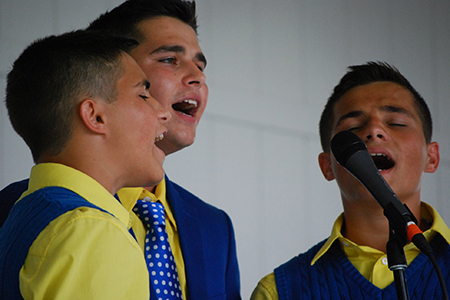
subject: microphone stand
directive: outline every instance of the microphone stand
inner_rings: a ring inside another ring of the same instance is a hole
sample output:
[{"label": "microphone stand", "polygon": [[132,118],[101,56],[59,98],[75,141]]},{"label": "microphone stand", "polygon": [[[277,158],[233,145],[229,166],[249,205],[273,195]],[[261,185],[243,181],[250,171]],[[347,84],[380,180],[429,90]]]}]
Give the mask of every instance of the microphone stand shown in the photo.
[{"label": "microphone stand", "polygon": [[406,283],[405,271],[407,267],[407,263],[404,252],[403,247],[406,245],[405,238],[397,233],[392,229],[391,222],[389,222],[389,231],[390,229],[389,240],[386,246],[388,260],[388,264],[389,268],[393,273],[397,294],[397,299],[402,300],[408,300],[409,296]]},{"label": "microphone stand", "polygon": [[388,259],[388,263],[389,269],[393,272],[397,295],[398,300],[409,300],[409,296],[406,282],[405,271],[407,267],[407,263],[404,252],[404,247],[409,241],[407,234],[407,225],[409,220],[417,224],[417,220],[405,203],[402,205],[400,201],[397,203],[388,203],[384,208],[384,214],[387,218],[389,222],[389,240],[386,245],[386,251]]}]

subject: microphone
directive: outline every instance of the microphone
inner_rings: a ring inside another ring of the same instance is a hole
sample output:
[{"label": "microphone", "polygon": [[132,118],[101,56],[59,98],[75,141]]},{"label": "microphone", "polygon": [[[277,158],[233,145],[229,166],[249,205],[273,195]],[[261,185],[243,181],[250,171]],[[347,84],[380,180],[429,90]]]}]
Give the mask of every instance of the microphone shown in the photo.
[{"label": "microphone", "polygon": [[[384,214],[390,223],[392,229],[406,239],[413,242],[416,246],[424,252],[423,247],[416,244],[416,240],[424,238],[421,231],[416,224],[417,222],[415,218],[406,205],[403,205],[394,192],[377,169],[365,144],[357,135],[350,131],[341,131],[334,136],[331,141],[331,149],[338,163],[341,165],[362,183],[384,210]],[[422,242],[417,241],[417,243],[422,244]],[[422,237],[417,236],[418,234]]]}]

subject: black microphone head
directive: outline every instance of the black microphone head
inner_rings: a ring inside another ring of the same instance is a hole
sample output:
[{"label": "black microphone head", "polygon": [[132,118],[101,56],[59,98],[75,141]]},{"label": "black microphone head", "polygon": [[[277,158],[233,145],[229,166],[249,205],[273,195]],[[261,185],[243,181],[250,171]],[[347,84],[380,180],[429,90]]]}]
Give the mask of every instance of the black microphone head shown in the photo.
[{"label": "black microphone head", "polygon": [[339,164],[345,167],[347,161],[352,155],[358,151],[363,150],[368,150],[365,144],[357,135],[350,131],[341,131],[334,136],[331,141],[331,149],[336,159]]}]

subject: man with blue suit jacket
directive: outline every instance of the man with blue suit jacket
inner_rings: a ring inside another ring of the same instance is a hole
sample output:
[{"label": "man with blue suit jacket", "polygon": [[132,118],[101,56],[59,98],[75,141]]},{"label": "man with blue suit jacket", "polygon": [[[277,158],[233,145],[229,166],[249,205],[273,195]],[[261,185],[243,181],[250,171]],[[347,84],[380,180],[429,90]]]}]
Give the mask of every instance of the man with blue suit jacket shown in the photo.
[{"label": "man with blue suit jacket", "polygon": [[[137,40],[140,44],[130,54],[135,59],[150,81],[150,94],[165,108],[171,112],[172,118],[165,124],[169,131],[157,145],[168,155],[194,143],[196,128],[206,106],[208,95],[208,89],[203,71],[206,66],[206,60],[198,43],[197,34],[197,22],[195,12],[195,3],[181,0],[129,0],[114,9],[102,15],[90,25],[88,29],[105,31],[112,35],[123,36]],[[225,212],[208,204],[173,182],[167,177],[155,187],[124,189],[118,192],[119,199],[126,197],[141,198],[148,197],[156,199],[164,205],[168,221],[167,229],[185,299],[240,299],[240,283],[233,226],[229,217]],[[10,185],[0,192],[0,212],[8,211],[13,204],[27,188],[29,182],[25,180]],[[133,221],[133,229],[140,245],[144,245],[146,229],[137,216],[132,213]]]}]

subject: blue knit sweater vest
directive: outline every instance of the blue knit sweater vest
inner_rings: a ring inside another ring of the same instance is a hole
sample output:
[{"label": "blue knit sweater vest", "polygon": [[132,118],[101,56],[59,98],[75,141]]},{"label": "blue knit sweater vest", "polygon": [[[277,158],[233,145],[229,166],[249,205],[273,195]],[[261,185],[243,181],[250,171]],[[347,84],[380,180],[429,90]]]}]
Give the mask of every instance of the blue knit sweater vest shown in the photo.
[{"label": "blue knit sweater vest", "polygon": [[[394,282],[384,289],[380,289],[364,278],[348,259],[337,240],[331,247],[312,267],[310,263],[326,241],[322,241],[307,252],[292,259],[274,270],[279,300],[308,299],[335,300],[346,299],[398,299]],[[411,300],[419,300],[442,299],[442,291],[434,268],[426,255],[420,253],[408,267],[405,272],[409,294]],[[447,289],[450,290],[450,247],[441,235],[437,234],[430,243],[447,284]]]},{"label": "blue knit sweater vest", "polygon": [[25,261],[29,249],[36,238],[43,229],[54,219],[68,211],[72,210],[78,207],[92,207],[104,211],[70,190],[58,187],[48,187],[39,190],[21,199],[12,209],[7,220],[2,227],[0,231],[0,299],[6,300],[19,299],[23,299],[20,293],[19,286],[19,273]]}]

